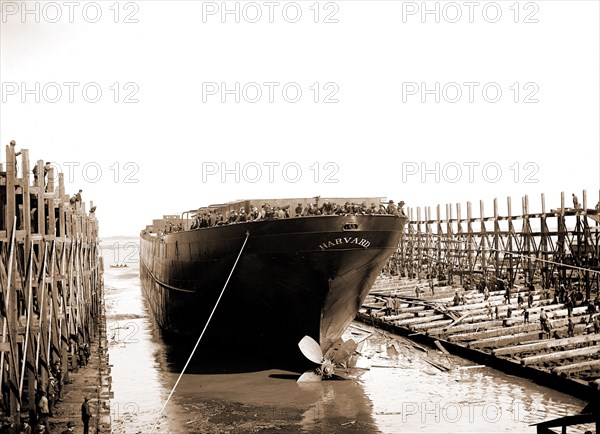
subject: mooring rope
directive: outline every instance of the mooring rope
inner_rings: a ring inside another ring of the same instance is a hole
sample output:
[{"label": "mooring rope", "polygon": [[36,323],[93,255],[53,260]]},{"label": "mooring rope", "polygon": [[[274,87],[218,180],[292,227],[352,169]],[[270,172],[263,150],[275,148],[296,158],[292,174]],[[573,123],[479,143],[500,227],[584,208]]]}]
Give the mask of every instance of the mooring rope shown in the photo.
[{"label": "mooring rope", "polygon": [[197,348],[211,320],[222,297],[230,279],[243,251],[250,234],[247,230],[245,239],[227,279],[216,302],[200,335],[190,355],[179,376],[154,422],[150,433],[153,432],[163,412],[172,396],[186,369],[194,355]]}]

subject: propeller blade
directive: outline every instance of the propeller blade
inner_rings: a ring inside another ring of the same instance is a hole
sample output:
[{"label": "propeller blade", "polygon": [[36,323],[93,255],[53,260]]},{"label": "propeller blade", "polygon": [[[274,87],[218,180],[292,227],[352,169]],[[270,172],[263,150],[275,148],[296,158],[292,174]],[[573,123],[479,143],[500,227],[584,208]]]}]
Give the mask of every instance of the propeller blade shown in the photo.
[{"label": "propeller blade", "polygon": [[351,358],[356,350],[358,345],[355,341],[351,339],[344,341],[340,338],[332,345],[323,358],[331,360],[335,364],[343,364],[348,365]]},{"label": "propeller blade", "polygon": [[298,344],[298,345],[302,353],[306,358],[315,363],[320,364],[323,360],[323,355],[322,350],[320,346],[314,339],[307,335],[305,335]]},{"label": "propeller blade", "polygon": [[310,370],[305,372],[301,375],[297,381],[297,383],[322,382],[322,376],[318,374],[313,370]]}]

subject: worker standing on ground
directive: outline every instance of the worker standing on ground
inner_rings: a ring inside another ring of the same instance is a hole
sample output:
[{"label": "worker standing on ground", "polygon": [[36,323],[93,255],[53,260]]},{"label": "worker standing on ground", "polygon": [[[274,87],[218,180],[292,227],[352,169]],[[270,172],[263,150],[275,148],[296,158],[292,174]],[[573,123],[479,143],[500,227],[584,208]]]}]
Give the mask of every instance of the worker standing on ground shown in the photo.
[{"label": "worker standing on ground", "polygon": [[542,307],[540,314],[540,324],[543,331],[543,332],[548,334],[548,337],[550,337],[550,328],[548,322],[548,317],[546,313]]},{"label": "worker standing on ground", "polygon": [[568,329],[567,331],[568,337],[574,337],[574,324],[571,317],[569,317],[568,320]]},{"label": "worker standing on ground", "polygon": [[460,305],[461,299],[461,298],[459,294],[457,289],[455,292],[455,295],[453,299],[453,305],[456,306]]},{"label": "worker standing on ground", "polygon": [[84,401],[81,407],[81,414],[83,425],[83,434],[89,434],[89,422],[92,415],[90,410],[89,403],[89,399],[88,397],[84,397]]}]

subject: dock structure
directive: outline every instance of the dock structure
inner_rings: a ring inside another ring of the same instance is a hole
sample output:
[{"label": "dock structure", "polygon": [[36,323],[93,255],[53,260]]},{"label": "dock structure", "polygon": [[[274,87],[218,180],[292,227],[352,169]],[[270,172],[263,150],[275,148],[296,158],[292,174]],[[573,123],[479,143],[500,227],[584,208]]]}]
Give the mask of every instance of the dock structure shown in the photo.
[{"label": "dock structure", "polygon": [[521,200],[521,214],[514,214],[511,197],[506,198],[506,216],[499,215],[499,201],[494,199],[491,215],[486,215],[483,200],[479,204],[479,216],[474,216],[471,202],[466,203],[466,216],[460,204],[445,206],[445,218],[439,204],[434,216],[429,208],[408,208],[409,222],[398,250],[388,268],[400,275],[416,278],[435,278],[450,284],[455,282],[463,286],[473,285],[484,279],[503,279],[512,286],[522,281],[529,282],[537,279],[544,288],[562,284],[568,287],[575,284],[584,289],[588,299],[592,290],[600,286],[600,275],[591,272],[600,270],[600,234],[598,224],[600,217],[600,200],[589,208],[587,191],[583,191],[581,202],[573,196],[568,199],[575,202],[572,207],[566,205],[565,192],[562,193],[556,207],[547,210],[545,194],[541,194],[541,203],[538,212],[531,212],[529,197],[525,195]]},{"label": "dock structure", "polygon": [[523,213],[512,215],[510,197],[507,202],[508,215],[500,217],[495,199],[492,217],[486,217],[480,203],[480,217],[473,217],[469,203],[466,218],[462,217],[460,205],[454,218],[450,206],[446,207],[446,219],[442,220],[439,205],[434,219],[426,209],[425,219],[421,219],[421,211],[408,210],[410,220],[397,252],[371,290],[357,317],[361,320],[505,371],[531,378],[567,392],[596,400],[600,399],[600,206],[587,208],[587,195],[584,190],[581,206],[577,200],[572,208],[565,206],[565,194],[561,194],[559,206],[547,211],[543,194],[541,212],[529,213],[528,197],[522,199]]},{"label": "dock structure", "polygon": [[[77,388],[72,379],[81,373],[81,358],[98,358],[105,373],[107,363],[105,331],[103,324],[103,266],[99,250],[98,225],[94,212],[86,212],[85,202],[65,194],[63,174],[56,174],[54,168],[40,160],[31,167],[27,148],[18,150],[13,140],[6,148],[5,164],[0,164],[0,280],[1,286],[0,317],[2,324],[2,336],[0,342],[0,413],[14,423],[19,424],[22,419],[28,418],[31,425],[41,420],[37,405],[43,390],[51,406],[55,400],[63,401],[57,409],[51,410],[50,426],[61,429],[67,423],[61,417],[81,423],[80,403],[70,403],[71,414],[66,414],[64,405],[69,399],[70,389]],[[97,411],[107,406],[110,386],[100,385],[86,392]],[[99,413],[93,423],[99,432],[106,432],[106,418]]]}]

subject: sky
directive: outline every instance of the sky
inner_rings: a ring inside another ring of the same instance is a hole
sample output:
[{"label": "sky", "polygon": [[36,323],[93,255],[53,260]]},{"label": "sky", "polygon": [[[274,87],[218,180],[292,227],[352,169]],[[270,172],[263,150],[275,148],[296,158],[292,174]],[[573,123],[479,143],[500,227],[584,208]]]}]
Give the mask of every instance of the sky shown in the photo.
[{"label": "sky", "polygon": [[562,192],[569,207],[573,192],[582,200],[584,189],[590,209],[598,202],[600,186],[600,9],[597,1],[404,2],[400,1],[137,1],[15,2],[1,0],[0,5],[0,162],[5,162],[4,146],[14,139],[18,148],[29,149],[30,159],[49,161],[64,175],[67,194],[83,189],[83,201],[96,205],[101,237],[138,234],[153,218],[237,199],[313,197],[379,197],[405,202],[408,209],[472,202],[477,216],[481,200],[488,216],[496,197],[502,213],[510,195],[514,214],[521,211],[521,198],[528,194],[531,212],[540,208],[540,194],[546,194],[546,208],[559,207]]}]

